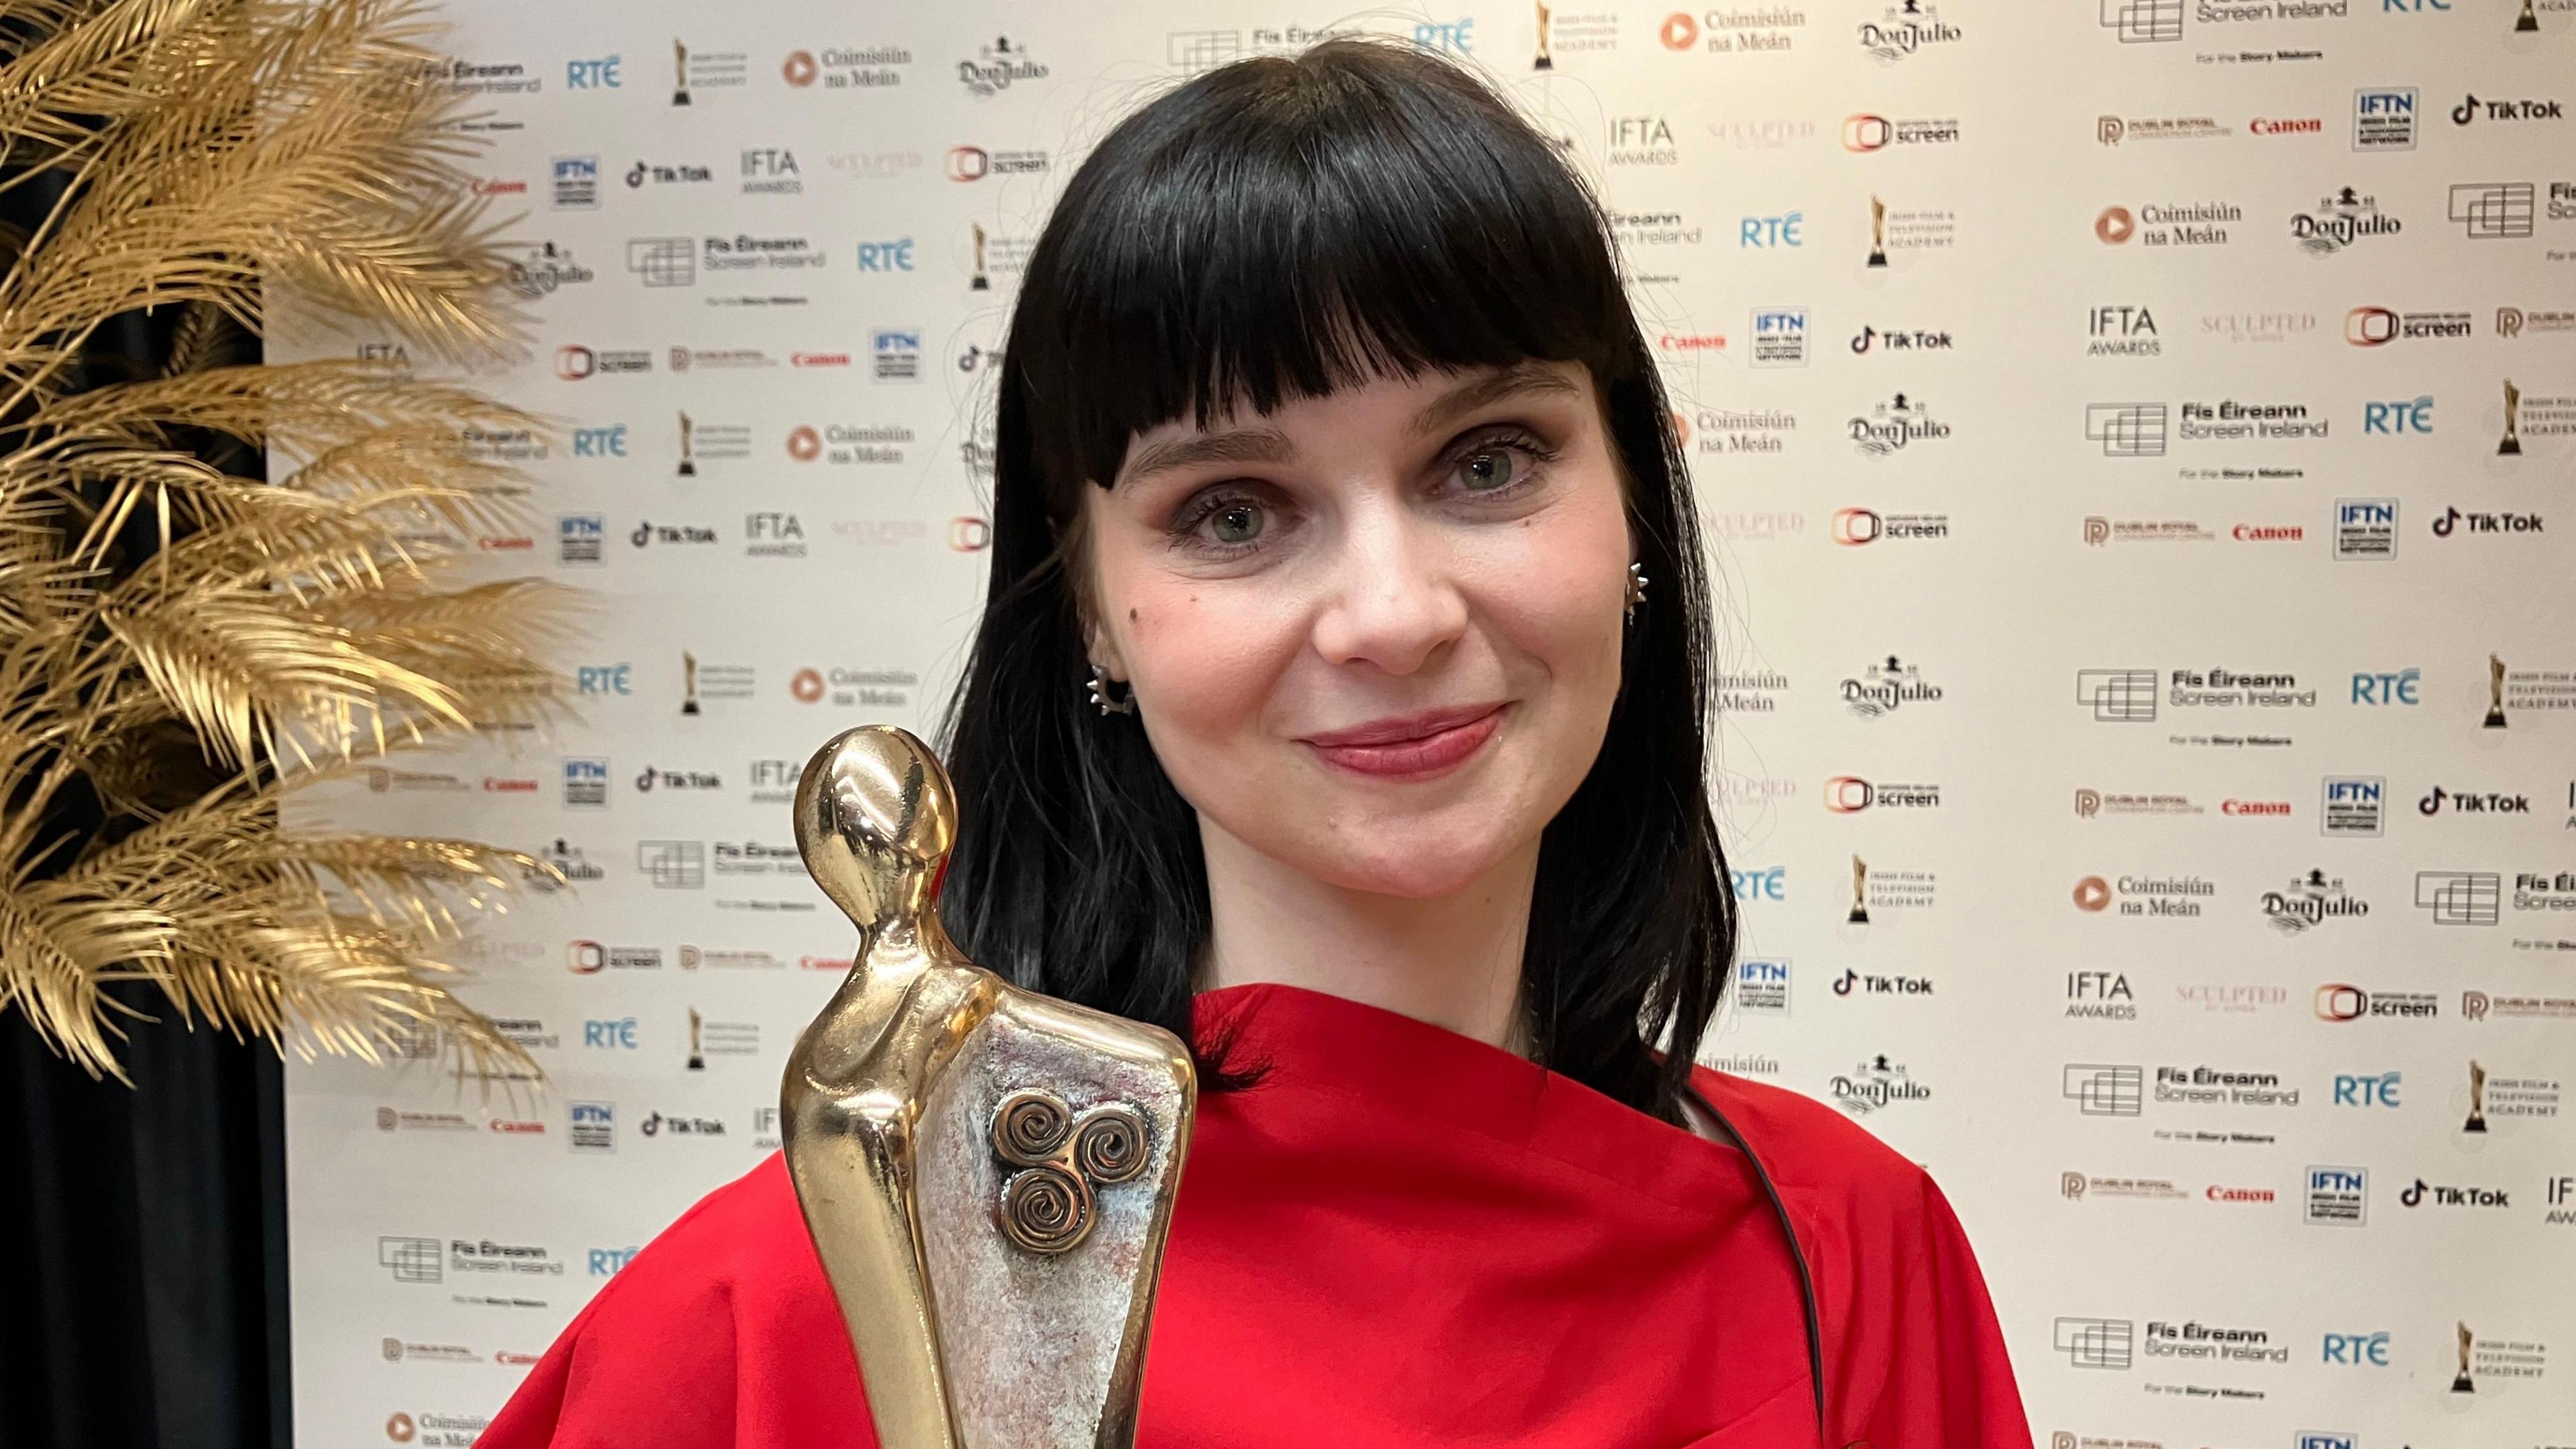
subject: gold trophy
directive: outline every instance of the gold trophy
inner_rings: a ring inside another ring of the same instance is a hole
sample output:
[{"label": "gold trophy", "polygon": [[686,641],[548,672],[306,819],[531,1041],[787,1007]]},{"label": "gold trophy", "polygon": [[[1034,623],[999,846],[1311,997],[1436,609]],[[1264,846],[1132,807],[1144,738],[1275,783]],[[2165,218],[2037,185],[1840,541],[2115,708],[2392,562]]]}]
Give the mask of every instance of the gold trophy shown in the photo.
[{"label": "gold trophy", "polygon": [[677,106],[687,106],[693,104],[687,82],[688,70],[688,52],[684,43],[675,37],[673,44],[675,59],[675,90],[672,105]]},{"label": "gold trophy", "polygon": [[702,711],[697,694],[697,662],[692,652],[683,650],[684,678],[684,698],[681,711],[684,716],[698,716]]},{"label": "gold trophy", "polygon": [[1872,247],[1865,265],[1871,268],[1883,268],[1887,266],[1885,221],[1886,209],[1882,200],[1874,195],[1871,199],[1871,215]]},{"label": "gold trophy", "polygon": [[2483,721],[2483,728],[2507,728],[2507,718],[2503,704],[2503,688],[2506,672],[2506,668],[2500,656],[2490,653],[2490,708]]},{"label": "gold trophy", "polygon": [[2522,0],[2521,8],[2514,26],[2515,33],[2529,33],[2538,31],[2540,27],[2536,17],[2533,0]]},{"label": "gold trophy", "polygon": [[2518,415],[2519,389],[2509,378],[2503,382],[2504,400],[2504,428],[2498,451],[2499,456],[2519,456],[2522,451],[2518,435]]},{"label": "gold trophy", "polygon": [[1855,853],[1852,858],[1852,875],[1853,885],[1852,904],[1847,919],[1848,924],[1866,925],[1871,922],[1865,903],[1865,889],[1867,878],[1867,868],[1864,860]]},{"label": "gold trophy", "polygon": [[689,1050],[686,1062],[686,1069],[692,1071],[704,1071],[705,1067],[702,1039],[703,1018],[698,1010],[693,1007],[688,1009],[689,1027]]},{"label": "gold trophy", "polygon": [[986,233],[980,223],[970,222],[972,237],[972,270],[970,280],[970,290],[980,291],[989,290],[990,284],[986,269]]},{"label": "gold trophy", "polygon": [[2464,1322],[2457,1325],[2457,1348],[2458,1368],[2451,1390],[2455,1393],[2474,1393],[2474,1384],[2471,1371],[2473,1336],[2468,1326]]},{"label": "gold trophy", "polygon": [[693,421],[684,410],[678,413],[680,445],[680,457],[676,475],[683,477],[695,477],[697,472],[693,449]]},{"label": "gold trophy", "polygon": [[1553,68],[1550,40],[1551,7],[1543,0],[1535,0],[1537,42],[1533,71],[1547,71]]},{"label": "gold trophy", "polygon": [[1196,1085],[1190,1054],[1170,1032],[1025,991],[966,960],[944,934],[931,902],[957,827],[950,782],[929,747],[901,728],[870,725],[837,736],[803,770],[794,807],[797,842],[810,874],[861,932],[852,972],[792,1051],[782,1088],[783,1147],[803,1213],[855,1348],[875,1429],[886,1449],[1127,1449],[1133,1441],[1152,1305],[1194,1116]]},{"label": "gold trophy", "polygon": [[2469,1113],[2462,1129],[2464,1133],[2482,1134],[2488,1131],[2485,1113],[2485,1090],[2487,1073],[2481,1064],[2472,1059],[2469,1070],[2470,1082],[2470,1102]]}]

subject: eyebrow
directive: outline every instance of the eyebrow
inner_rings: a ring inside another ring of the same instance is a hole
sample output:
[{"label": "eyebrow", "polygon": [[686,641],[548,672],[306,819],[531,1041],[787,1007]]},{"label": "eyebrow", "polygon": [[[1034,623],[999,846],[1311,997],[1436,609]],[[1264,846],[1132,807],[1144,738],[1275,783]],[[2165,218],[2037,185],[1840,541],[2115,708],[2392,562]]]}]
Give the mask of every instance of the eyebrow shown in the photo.
[{"label": "eyebrow", "polygon": [[[1193,434],[1150,445],[1131,456],[1115,483],[1123,488],[1164,472],[1211,462],[1283,462],[1295,457],[1295,445],[1284,433],[1272,428],[1248,428],[1210,434]],[[1430,433],[1458,417],[1503,400],[1528,395],[1580,396],[1582,389],[1558,371],[1536,360],[1526,360],[1462,384],[1426,405],[1414,418],[1410,430],[1416,435]]]}]

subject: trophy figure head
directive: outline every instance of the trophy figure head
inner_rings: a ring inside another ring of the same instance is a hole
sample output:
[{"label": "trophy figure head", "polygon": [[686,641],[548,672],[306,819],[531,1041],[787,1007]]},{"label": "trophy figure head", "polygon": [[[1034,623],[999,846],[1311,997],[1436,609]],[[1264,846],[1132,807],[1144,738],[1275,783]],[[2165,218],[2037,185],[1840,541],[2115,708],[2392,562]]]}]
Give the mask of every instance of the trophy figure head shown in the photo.
[{"label": "trophy figure head", "polygon": [[909,732],[889,725],[850,730],[827,743],[807,764],[797,782],[794,826],[799,850],[813,879],[858,927],[874,935],[891,922],[925,917],[956,831],[956,813],[949,778],[929,747]]}]

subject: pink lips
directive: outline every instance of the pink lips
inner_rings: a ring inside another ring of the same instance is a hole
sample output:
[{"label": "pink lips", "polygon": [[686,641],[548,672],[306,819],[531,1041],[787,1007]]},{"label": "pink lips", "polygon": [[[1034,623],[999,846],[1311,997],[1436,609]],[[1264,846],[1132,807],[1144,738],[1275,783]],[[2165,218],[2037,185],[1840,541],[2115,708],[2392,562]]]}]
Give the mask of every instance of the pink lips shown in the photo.
[{"label": "pink lips", "polygon": [[1419,780],[1445,773],[1472,757],[1498,730],[1506,704],[1498,702],[1429,711],[1378,720],[1348,729],[1304,737],[1303,741],[1327,763],[1344,770],[1380,778]]}]

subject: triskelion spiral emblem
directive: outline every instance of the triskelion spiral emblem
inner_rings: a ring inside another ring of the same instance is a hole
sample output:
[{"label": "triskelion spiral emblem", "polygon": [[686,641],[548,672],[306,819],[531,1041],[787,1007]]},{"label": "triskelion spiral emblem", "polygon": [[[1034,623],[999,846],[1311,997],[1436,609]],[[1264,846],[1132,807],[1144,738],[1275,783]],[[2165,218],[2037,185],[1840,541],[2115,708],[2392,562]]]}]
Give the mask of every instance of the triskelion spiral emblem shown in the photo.
[{"label": "triskelion spiral emblem", "polygon": [[1121,1102],[1104,1102],[1075,1114],[1061,1097],[1042,1089],[1025,1089],[1008,1094],[994,1109],[990,1135],[993,1150],[1002,1161],[1018,1169],[1003,1182],[996,1215],[1003,1233],[1021,1250],[1044,1255],[1061,1254],[1080,1244],[1094,1221],[1093,1189],[1125,1182],[1144,1170],[1149,1154],[1146,1122],[1138,1109]]}]

